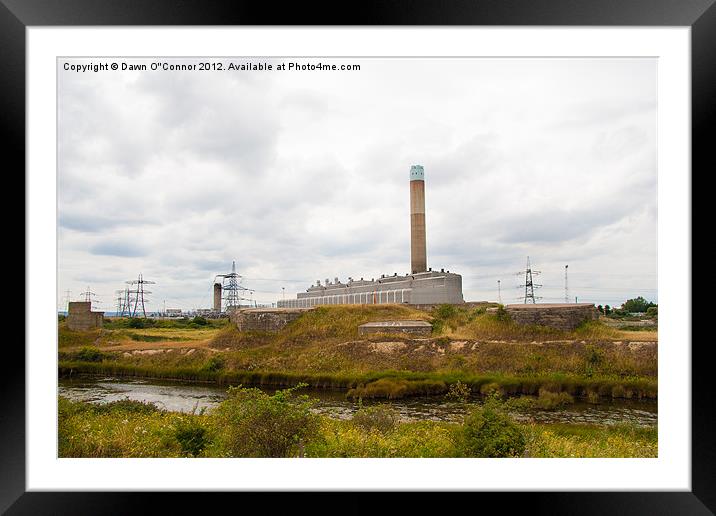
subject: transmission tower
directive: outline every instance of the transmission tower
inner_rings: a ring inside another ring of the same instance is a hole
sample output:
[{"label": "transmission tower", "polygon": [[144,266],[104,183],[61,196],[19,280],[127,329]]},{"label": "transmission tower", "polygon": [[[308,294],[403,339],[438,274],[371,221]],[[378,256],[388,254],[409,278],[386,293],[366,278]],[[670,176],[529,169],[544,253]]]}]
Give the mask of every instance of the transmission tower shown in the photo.
[{"label": "transmission tower", "polygon": [[144,296],[153,292],[144,289],[144,285],[149,284],[154,284],[157,282],[146,280],[144,280],[142,274],[140,273],[137,280],[132,280],[125,282],[135,288],[128,288],[128,293],[134,295],[133,300],[134,304],[130,311],[130,317],[137,317],[140,309],[142,316],[146,318],[146,309],[145,305],[148,301]]},{"label": "transmission tower", "polygon": [[565,274],[564,278],[565,290],[565,296],[564,294],[565,303],[569,303],[568,279],[568,265],[565,265]]},{"label": "transmission tower", "polygon": [[235,261],[232,261],[232,268],[231,273],[218,275],[214,278],[222,278],[222,286],[223,298],[225,301],[226,312],[241,306],[241,301],[248,301],[250,305],[253,304],[251,299],[243,297],[242,294],[246,292],[251,294],[255,291],[244,287],[239,284],[242,278],[236,271],[235,265]]},{"label": "transmission tower", "polygon": [[86,291],[81,294],[85,302],[92,302],[92,297],[97,295],[95,293],[90,291],[90,287],[88,286]]},{"label": "transmission tower", "polygon": [[131,308],[135,298],[129,294],[134,291],[130,291],[129,287],[125,287],[125,288],[121,290],[117,290],[116,293],[121,295],[118,299],[119,303],[119,310],[117,315],[120,317],[131,317]]},{"label": "transmission tower", "polygon": [[527,263],[525,271],[517,273],[519,275],[525,274],[525,281],[524,285],[520,285],[518,288],[524,288],[525,292],[524,297],[524,304],[531,303],[535,305],[536,299],[541,299],[541,297],[536,297],[534,294],[534,289],[543,286],[540,284],[535,284],[533,281],[533,276],[541,274],[541,271],[535,271],[531,269],[530,260],[528,255],[527,259]]},{"label": "transmission tower", "polygon": [[67,312],[69,312],[69,303],[71,299],[71,290],[67,289],[69,290],[66,290],[65,299]]},{"label": "transmission tower", "polygon": [[117,295],[116,301],[117,299],[117,304],[116,313],[119,317],[122,312],[123,314],[124,306],[124,295],[125,289],[120,289],[122,290],[115,290],[115,294]]},{"label": "transmission tower", "polygon": [[130,290],[127,286],[124,289],[116,290],[115,293],[117,296],[117,310],[116,314],[118,317],[131,316],[131,309],[134,298],[130,297]]},{"label": "transmission tower", "polygon": [[[90,302],[90,309],[94,308],[100,300],[95,298],[96,294],[97,293],[91,292],[89,285],[86,290],[80,294],[80,300],[86,302]],[[69,310],[69,305],[68,308]]]}]

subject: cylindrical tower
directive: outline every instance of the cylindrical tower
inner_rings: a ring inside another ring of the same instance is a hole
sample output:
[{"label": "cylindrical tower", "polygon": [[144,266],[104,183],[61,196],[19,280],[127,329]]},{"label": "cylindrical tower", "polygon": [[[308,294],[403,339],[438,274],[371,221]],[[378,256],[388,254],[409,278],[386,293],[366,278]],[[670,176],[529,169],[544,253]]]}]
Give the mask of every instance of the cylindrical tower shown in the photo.
[{"label": "cylindrical tower", "polygon": [[411,273],[427,272],[426,248],[425,207],[424,168],[420,165],[412,165],[410,171],[410,208],[411,230]]},{"label": "cylindrical tower", "polygon": [[213,310],[216,312],[221,312],[222,283],[216,282],[213,287]]}]

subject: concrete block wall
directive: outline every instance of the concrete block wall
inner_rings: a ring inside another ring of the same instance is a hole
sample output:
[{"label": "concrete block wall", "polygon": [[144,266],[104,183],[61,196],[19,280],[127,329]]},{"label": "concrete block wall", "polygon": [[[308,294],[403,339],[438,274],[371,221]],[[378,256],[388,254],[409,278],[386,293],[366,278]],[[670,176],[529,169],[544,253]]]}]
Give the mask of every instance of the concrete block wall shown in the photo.
[{"label": "concrete block wall", "polygon": [[568,331],[574,329],[586,320],[594,320],[597,316],[597,312],[595,306],[590,303],[568,304],[524,304],[506,305],[505,308],[511,319],[519,324],[530,325],[539,325]]},{"label": "concrete block wall", "polygon": [[432,325],[425,321],[399,320],[397,321],[389,321],[371,322],[363,324],[358,327],[359,334],[386,333],[403,333],[407,334],[429,336],[432,331]]},{"label": "concrete block wall", "polygon": [[70,302],[69,305],[67,320],[67,325],[69,329],[83,331],[99,328],[103,327],[103,316],[104,312],[91,312],[91,302]]},{"label": "concrete block wall", "polygon": [[230,319],[237,327],[241,331],[269,331],[273,332],[281,330],[288,324],[296,319],[311,309],[299,309],[277,308],[275,309],[258,309],[236,310],[232,311],[230,315]]}]

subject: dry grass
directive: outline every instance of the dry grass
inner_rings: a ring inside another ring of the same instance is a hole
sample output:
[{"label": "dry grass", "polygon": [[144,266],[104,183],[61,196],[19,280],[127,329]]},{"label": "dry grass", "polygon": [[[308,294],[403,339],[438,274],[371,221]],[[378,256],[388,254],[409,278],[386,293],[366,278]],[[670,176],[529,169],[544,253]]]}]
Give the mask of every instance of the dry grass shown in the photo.
[{"label": "dry grass", "polygon": [[[658,358],[656,339],[641,341],[633,339],[637,332],[626,332],[607,327],[597,321],[586,324],[573,332],[519,326],[504,318],[475,309],[443,309],[427,312],[400,305],[323,307],[308,312],[278,332],[240,332],[233,324],[222,328],[167,328],[103,330],[99,333],[78,335],[60,326],[61,348],[60,361],[66,364],[79,361],[73,354],[85,345],[96,345],[106,357],[102,363],[91,367],[119,373],[225,382],[238,377],[289,385],[302,378],[310,383],[346,388],[384,378],[439,381],[449,385],[457,380],[470,381],[479,390],[485,382],[496,381],[505,392],[534,393],[546,382],[555,382],[571,394],[588,395],[593,391],[602,396],[655,396]],[[366,322],[391,319],[419,319],[432,321],[438,333],[428,339],[396,334],[358,336],[358,326]],[[207,361],[213,356],[221,356],[221,371],[205,371]],[[403,392],[418,392],[409,385]],[[394,386],[385,393],[402,390]]]}]

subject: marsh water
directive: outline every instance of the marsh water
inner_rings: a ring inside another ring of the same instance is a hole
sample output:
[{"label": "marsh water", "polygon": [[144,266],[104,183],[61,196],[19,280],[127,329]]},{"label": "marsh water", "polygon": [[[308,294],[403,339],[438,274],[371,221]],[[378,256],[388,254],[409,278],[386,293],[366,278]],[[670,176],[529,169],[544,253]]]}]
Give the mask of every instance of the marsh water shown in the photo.
[{"label": "marsh water", "polygon": [[[133,379],[109,377],[74,377],[59,379],[59,394],[72,400],[96,403],[105,403],[125,399],[152,403],[164,410],[186,412],[210,410],[226,398],[226,388],[221,386],[149,379]],[[511,416],[520,421],[533,421],[539,423],[575,423],[606,424],[631,423],[646,426],[657,425],[657,400],[616,400],[606,399],[598,404],[592,404],[576,399],[575,403],[553,410],[524,409],[511,411]],[[460,421],[469,410],[481,401],[477,395],[466,402],[451,401],[442,396],[424,397],[413,397],[395,400],[363,400],[364,406],[376,403],[388,403],[396,409],[404,421],[432,420],[439,421]],[[317,399],[316,411],[334,418],[349,419],[358,408],[358,402],[346,398],[345,391],[314,389],[304,389],[299,392]],[[266,392],[273,393],[276,388],[260,387]]]}]

